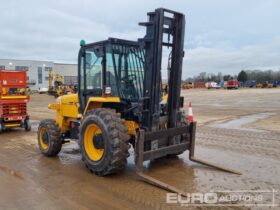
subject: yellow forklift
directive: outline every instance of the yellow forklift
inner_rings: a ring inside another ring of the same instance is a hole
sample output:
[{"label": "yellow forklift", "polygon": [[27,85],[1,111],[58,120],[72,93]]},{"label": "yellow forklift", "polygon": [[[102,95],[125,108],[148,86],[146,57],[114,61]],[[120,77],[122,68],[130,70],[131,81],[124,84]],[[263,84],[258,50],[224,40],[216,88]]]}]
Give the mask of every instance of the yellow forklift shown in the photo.
[{"label": "yellow forklift", "polygon": [[[194,157],[196,122],[188,122],[182,110],[184,103],[184,98],[180,96],[182,68],[184,49],[185,15],[166,9],[160,8],[148,14],[148,22],[139,24],[146,27],[146,34],[144,38],[137,41],[131,41],[113,38],[103,41],[87,44],[82,39],[78,56],[78,93],[60,97],[56,104],[49,104],[49,108],[56,111],[56,119],[48,119],[41,121],[38,130],[38,142],[41,152],[47,156],[56,156],[60,151],[63,144],[73,140],[78,142],[84,163],[96,175],[103,176],[119,172],[125,167],[131,145],[135,151],[136,172],[139,178],[149,183],[170,191],[184,193],[178,189],[144,174],[143,169],[143,161],[152,160],[169,156],[175,156],[189,150],[189,158],[194,161],[226,171],[234,173],[238,172],[214,165]],[[170,51],[170,66],[167,92],[169,97],[163,97],[162,81],[161,76],[163,47]]]}]

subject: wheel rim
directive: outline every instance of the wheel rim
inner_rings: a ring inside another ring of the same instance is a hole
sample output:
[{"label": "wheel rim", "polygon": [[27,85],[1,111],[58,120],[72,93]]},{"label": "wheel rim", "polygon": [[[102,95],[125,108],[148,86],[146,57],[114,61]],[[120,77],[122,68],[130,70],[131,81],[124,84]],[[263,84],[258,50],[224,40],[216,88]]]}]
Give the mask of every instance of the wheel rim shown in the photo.
[{"label": "wheel rim", "polygon": [[47,149],[49,145],[48,144],[48,136],[46,128],[42,127],[40,130],[40,144],[43,150],[46,150]]},{"label": "wheel rim", "polygon": [[97,161],[101,160],[104,154],[104,149],[99,149],[95,147],[94,142],[94,136],[98,134],[102,134],[102,132],[100,128],[96,125],[94,124],[92,124],[87,126],[84,137],[84,147],[87,155],[91,160],[96,161]]}]

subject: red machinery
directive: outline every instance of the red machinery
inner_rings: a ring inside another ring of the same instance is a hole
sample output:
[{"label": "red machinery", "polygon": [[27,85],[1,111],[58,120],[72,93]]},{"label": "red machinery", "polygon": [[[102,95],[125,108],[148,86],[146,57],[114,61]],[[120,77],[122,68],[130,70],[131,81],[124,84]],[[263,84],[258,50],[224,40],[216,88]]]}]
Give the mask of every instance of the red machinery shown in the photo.
[{"label": "red machinery", "polygon": [[27,131],[31,131],[31,124],[29,120],[29,117],[27,113],[27,104],[30,98],[27,92],[27,82],[26,84],[27,77],[27,73],[28,72],[24,71],[0,70],[0,134],[4,130],[8,128],[15,127],[23,127]]},{"label": "red machinery", "polygon": [[227,89],[238,89],[239,85],[238,84],[238,80],[228,80],[227,83]]}]

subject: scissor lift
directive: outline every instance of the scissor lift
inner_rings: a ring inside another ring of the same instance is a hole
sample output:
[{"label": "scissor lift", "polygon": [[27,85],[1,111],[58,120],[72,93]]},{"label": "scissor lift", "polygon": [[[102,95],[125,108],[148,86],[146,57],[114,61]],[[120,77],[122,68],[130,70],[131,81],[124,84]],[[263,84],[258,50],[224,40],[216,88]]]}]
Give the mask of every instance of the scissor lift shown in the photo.
[{"label": "scissor lift", "polygon": [[30,98],[27,92],[27,72],[25,71],[3,70],[0,70],[0,133],[5,130],[15,127],[22,127],[27,131],[31,131],[31,124],[29,120],[29,116],[27,112],[27,104]]}]

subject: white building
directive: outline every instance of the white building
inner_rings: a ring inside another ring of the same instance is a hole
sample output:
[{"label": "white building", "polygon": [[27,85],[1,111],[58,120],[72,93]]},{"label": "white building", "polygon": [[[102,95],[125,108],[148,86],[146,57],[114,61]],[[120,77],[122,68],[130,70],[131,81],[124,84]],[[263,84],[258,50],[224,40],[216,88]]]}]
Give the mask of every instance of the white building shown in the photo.
[{"label": "white building", "polygon": [[62,75],[66,84],[72,84],[77,82],[77,65],[75,64],[71,64],[55,63],[51,61],[40,61],[26,60],[4,59],[0,59],[0,69],[11,70],[27,70],[27,78],[29,86],[32,90],[39,90],[39,88],[48,88],[49,83],[48,81],[49,71],[54,70],[54,72],[59,74]]}]

